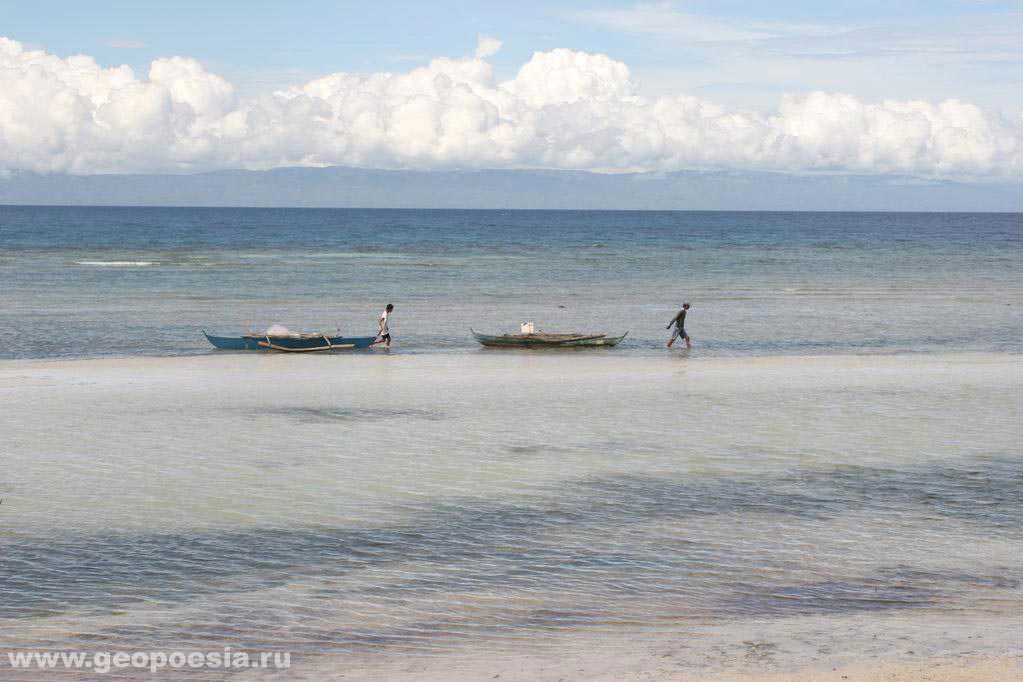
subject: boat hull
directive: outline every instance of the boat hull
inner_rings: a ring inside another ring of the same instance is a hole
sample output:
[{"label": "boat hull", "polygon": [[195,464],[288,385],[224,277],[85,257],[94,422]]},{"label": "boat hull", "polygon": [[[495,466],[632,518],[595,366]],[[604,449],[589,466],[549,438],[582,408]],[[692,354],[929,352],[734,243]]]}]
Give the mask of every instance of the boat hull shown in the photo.
[{"label": "boat hull", "polygon": [[523,348],[567,348],[590,347],[613,347],[617,345],[627,336],[628,332],[619,336],[597,335],[592,336],[578,335],[583,338],[552,340],[541,335],[515,335],[511,334],[497,335],[487,335],[471,330],[474,337],[481,345],[488,347]]},{"label": "boat hull", "polygon": [[211,336],[203,330],[203,334],[214,347],[222,350],[253,351],[304,352],[324,352],[368,348],[376,339],[376,337],[314,336],[265,336],[249,335],[238,337]]}]

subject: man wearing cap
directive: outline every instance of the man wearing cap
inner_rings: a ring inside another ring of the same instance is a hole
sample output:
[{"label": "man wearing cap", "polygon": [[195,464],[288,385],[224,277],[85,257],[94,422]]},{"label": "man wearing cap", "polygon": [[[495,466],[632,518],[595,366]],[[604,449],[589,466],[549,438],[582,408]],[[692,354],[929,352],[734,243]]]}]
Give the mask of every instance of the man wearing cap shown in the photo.
[{"label": "man wearing cap", "polygon": [[675,325],[675,329],[667,345],[669,349],[679,337],[683,338],[686,344],[686,349],[691,348],[691,341],[689,336],[685,329],[685,320],[687,312],[690,307],[690,303],[684,302],[682,308],[670,322],[666,329],[668,329]]}]

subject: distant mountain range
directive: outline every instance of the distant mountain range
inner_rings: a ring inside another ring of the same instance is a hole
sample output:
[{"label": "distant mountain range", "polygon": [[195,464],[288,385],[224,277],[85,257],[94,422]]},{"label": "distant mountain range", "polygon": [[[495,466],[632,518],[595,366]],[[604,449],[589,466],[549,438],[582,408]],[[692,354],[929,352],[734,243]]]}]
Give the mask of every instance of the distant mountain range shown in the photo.
[{"label": "distant mountain range", "polygon": [[510,170],[393,171],[333,167],[329,168],[284,168],[266,171],[229,170],[186,175],[103,175],[81,176],[16,172],[0,180],[0,204],[304,207],[431,208],[735,210],[1023,211],[1023,184],[935,182],[900,177],[833,175],[800,176],[761,172],[700,172],[601,174],[580,171]]}]

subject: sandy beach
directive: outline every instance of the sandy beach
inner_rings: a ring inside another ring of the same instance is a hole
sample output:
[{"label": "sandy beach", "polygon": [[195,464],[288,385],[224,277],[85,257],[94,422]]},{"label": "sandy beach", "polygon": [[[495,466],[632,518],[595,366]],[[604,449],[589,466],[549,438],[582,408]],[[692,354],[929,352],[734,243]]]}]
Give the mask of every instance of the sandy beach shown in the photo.
[{"label": "sandy beach", "polygon": [[649,647],[640,638],[628,643],[594,640],[542,646],[537,649],[458,655],[439,658],[410,658],[398,664],[351,668],[351,661],[317,658],[298,675],[303,679],[359,680],[396,679],[418,682],[487,680],[563,682],[804,682],[852,680],[862,682],[994,682],[1023,680],[1023,648],[1019,645],[1023,622],[1013,614],[1000,619],[965,618],[947,614],[931,614],[930,618],[867,617],[773,621],[715,626],[691,626],[678,631],[676,640]]}]

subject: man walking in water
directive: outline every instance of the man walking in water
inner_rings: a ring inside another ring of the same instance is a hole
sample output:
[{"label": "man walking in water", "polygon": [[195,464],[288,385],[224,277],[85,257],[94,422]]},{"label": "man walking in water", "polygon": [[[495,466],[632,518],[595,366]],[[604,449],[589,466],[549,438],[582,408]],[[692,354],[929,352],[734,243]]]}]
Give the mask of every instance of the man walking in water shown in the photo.
[{"label": "man walking in water", "polygon": [[380,343],[385,343],[386,347],[390,347],[391,339],[388,326],[389,316],[395,307],[391,304],[387,304],[385,309],[381,315],[378,321],[379,330],[378,337],[371,345],[376,345]]},{"label": "man walking in water", "polygon": [[676,339],[680,337],[684,339],[687,349],[691,348],[691,341],[689,336],[685,329],[685,320],[687,312],[690,307],[690,303],[684,302],[682,308],[670,322],[666,329],[668,329],[675,324],[675,329],[670,340],[669,340],[666,347],[671,348]]}]

